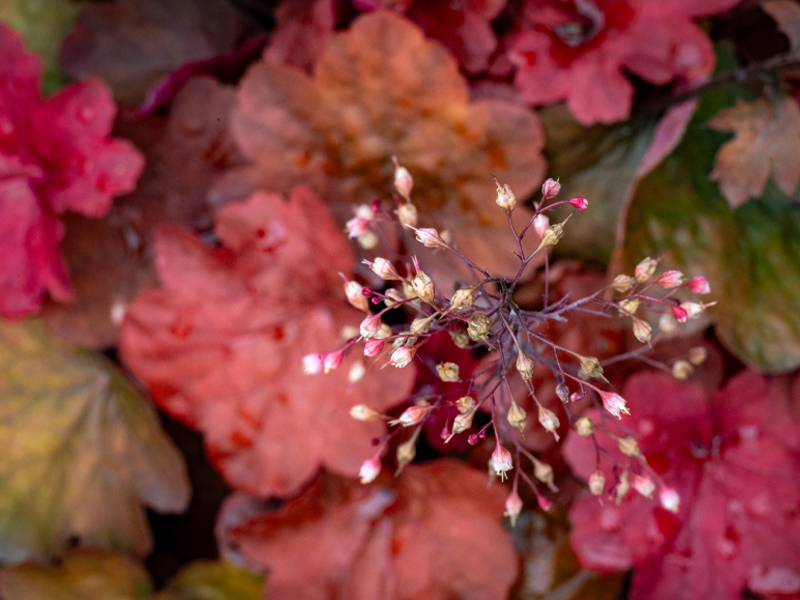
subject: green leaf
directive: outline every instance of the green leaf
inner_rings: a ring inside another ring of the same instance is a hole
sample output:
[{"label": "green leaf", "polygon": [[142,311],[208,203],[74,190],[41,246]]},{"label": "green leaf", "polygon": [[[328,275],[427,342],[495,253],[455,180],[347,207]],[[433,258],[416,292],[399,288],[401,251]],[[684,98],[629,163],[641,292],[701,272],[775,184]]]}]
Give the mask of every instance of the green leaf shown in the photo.
[{"label": "green leaf", "polygon": [[0,560],[11,561],[54,556],[71,540],[143,555],[151,548],[151,535],[142,503],[160,511],[177,512],[185,509],[191,493],[182,457],[162,430],[151,405],[103,358],[76,349],[47,334],[37,322],[0,323],[0,447],[4,450],[0,467]]},{"label": "green leaf", "polygon": [[154,595],[150,600],[259,600],[263,597],[264,577],[226,562],[216,561],[196,561],[186,566],[175,576],[168,583],[165,590]]},{"label": "green leaf", "polygon": [[31,563],[5,568],[0,572],[0,593],[5,600],[143,600],[151,593],[151,583],[148,574],[141,566],[127,558],[103,550],[77,549],[67,552],[58,566],[47,566]]},{"label": "green leaf", "polygon": [[[800,216],[800,207],[791,203],[773,184],[769,184],[763,196],[732,210],[708,176],[715,153],[726,137],[703,127],[703,119],[717,111],[720,95],[706,99],[677,151],[640,183],[629,210],[624,254],[629,268],[644,256],[665,256],[665,268],[681,268],[688,276],[705,275],[713,288],[710,298],[719,304],[707,313],[715,322],[718,336],[730,351],[752,367],[767,372],[785,372],[800,366]],[[726,100],[732,100],[730,91]]]},{"label": "green leaf", "polygon": [[58,69],[57,56],[62,40],[73,24],[82,7],[79,2],[72,0],[0,0],[0,21],[5,22],[21,34],[28,49],[43,56],[45,66],[44,83],[44,91],[47,96],[56,91],[66,83],[66,76]]}]

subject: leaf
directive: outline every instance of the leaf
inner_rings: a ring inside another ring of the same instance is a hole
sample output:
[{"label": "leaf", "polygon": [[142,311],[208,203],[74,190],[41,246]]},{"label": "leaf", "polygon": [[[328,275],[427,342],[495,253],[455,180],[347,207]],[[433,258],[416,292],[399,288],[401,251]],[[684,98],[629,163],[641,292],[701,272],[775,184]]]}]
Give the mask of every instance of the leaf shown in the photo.
[{"label": "leaf", "polygon": [[788,37],[793,52],[800,50],[800,7],[797,3],[790,0],[766,0],[760,4],[761,9],[768,13],[776,22],[781,31]]},{"label": "leaf", "polygon": [[60,57],[64,69],[74,78],[98,77],[103,79],[111,89],[117,101],[128,104],[136,104],[143,100],[146,92],[158,79],[185,63],[208,58],[231,49],[242,34],[245,24],[240,12],[231,4],[223,0],[116,0],[111,3],[90,3],[80,14],[72,31],[64,41]]},{"label": "leaf", "polygon": [[30,563],[4,568],[0,572],[0,592],[5,600],[144,600],[149,597],[152,585],[148,574],[141,566],[126,557],[106,551],[93,549],[74,549],[65,553],[58,566],[48,566]]},{"label": "leaf", "polygon": [[388,476],[381,485],[365,486],[326,475],[303,496],[290,501],[277,510],[237,513],[236,509],[247,500],[240,495],[231,497],[224,506],[217,533],[236,547],[236,553],[249,562],[270,570],[266,593],[270,600],[340,598],[357,600],[415,598],[431,600],[490,600],[506,597],[517,573],[517,559],[500,521],[506,488],[496,484],[487,488],[486,475],[456,461],[445,459],[409,465],[391,485]]},{"label": "leaf", "polygon": [[344,345],[340,334],[344,326],[357,326],[364,315],[346,305],[338,272],[349,272],[354,262],[348,243],[318,198],[306,188],[296,188],[286,200],[275,194],[257,193],[246,201],[228,204],[217,213],[216,232],[224,248],[207,247],[189,232],[174,227],[163,229],[156,242],[158,271],[163,288],[146,291],[127,307],[120,343],[123,362],[146,384],[157,403],[169,413],[202,432],[211,461],[233,487],[263,496],[293,494],[323,466],[342,475],[357,476],[362,462],[375,452],[371,441],[386,431],[383,422],[359,423],[346,414],[351,406],[364,403],[382,411],[403,400],[414,382],[413,368],[369,371],[356,385],[348,380],[349,369],[363,358],[351,351],[338,368],[329,374],[305,375],[301,363],[305,354],[335,351]]},{"label": "leaf", "polygon": [[[537,118],[523,107],[500,101],[469,102],[469,89],[454,60],[441,45],[427,40],[416,26],[391,12],[379,11],[356,19],[348,31],[332,37],[311,77],[284,66],[261,62],[251,67],[241,83],[232,122],[233,136],[253,166],[232,171],[212,194],[217,205],[231,198],[240,198],[261,187],[286,192],[297,184],[308,185],[330,203],[332,211],[342,222],[351,216],[351,204],[368,202],[392,194],[393,154],[409,169],[416,182],[413,199],[419,210],[421,226],[451,229],[468,255],[490,271],[516,271],[515,246],[504,213],[494,204],[495,191],[491,173],[510,186],[519,198],[527,197],[541,180],[545,165],[540,153],[543,137]],[[514,212],[521,228],[527,221],[529,213],[521,207]]]},{"label": "leaf", "polygon": [[792,97],[784,97],[779,101],[772,103],[762,97],[751,102],[739,100],[735,107],[723,110],[707,122],[715,130],[735,132],[736,136],[721,147],[716,156],[713,170],[710,175],[711,180],[719,182],[721,191],[733,207],[737,207],[750,197],[762,196],[768,178],[772,177],[777,186],[788,196],[792,196],[800,181],[800,108]]},{"label": "leaf", "polygon": [[264,577],[223,561],[202,560],[192,562],[185,566],[173,577],[169,581],[164,590],[152,596],[149,600],[259,600],[263,597]]},{"label": "leaf", "polygon": [[5,450],[0,472],[0,559],[7,561],[52,557],[73,539],[142,556],[150,550],[151,536],[142,504],[163,512],[179,512],[187,507],[190,489],[182,458],[162,430],[153,410],[118,372],[105,361],[83,353],[47,335],[37,323],[0,324],[0,444]]}]

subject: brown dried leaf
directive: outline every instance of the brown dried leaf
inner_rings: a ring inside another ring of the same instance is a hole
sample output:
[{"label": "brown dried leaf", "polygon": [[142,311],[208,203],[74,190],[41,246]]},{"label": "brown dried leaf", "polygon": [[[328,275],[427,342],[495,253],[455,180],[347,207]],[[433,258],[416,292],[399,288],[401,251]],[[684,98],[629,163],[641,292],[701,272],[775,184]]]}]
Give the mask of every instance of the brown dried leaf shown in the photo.
[{"label": "brown dried leaf", "polygon": [[710,179],[719,182],[720,189],[731,205],[736,207],[751,197],[758,197],[763,193],[768,177],[772,178],[780,189],[788,196],[792,196],[800,180],[800,108],[795,100],[787,96],[774,104],[763,98],[750,102],[738,100],[735,107],[722,110],[707,123],[715,130],[736,132],[736,137],[721,147],[716,157]]}]

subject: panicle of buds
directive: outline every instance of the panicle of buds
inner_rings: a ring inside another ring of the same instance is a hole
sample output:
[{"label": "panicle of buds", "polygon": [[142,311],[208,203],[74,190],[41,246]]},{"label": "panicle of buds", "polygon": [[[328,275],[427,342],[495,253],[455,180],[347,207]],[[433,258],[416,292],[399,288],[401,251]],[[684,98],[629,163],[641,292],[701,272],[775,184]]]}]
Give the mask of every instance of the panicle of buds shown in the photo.
[{"label": "panicle of buds", "polygon": [[474,302],[474,288],[464,288],[456,291],[453,295],[450,302],[450,307],[456,312],[468,309],[472,307]]},{"label": "panicle of buds", "polygon": [[539,238],[543,237],[545,232],[550,226],[550,222],[548,216],[544,214],[540,213],[534,218],[533,222],[533,226],[534,230]]},{"label": "panicle of buds", "polygon": [[619,293],[625,293],[629,291],[634,286],[636,282],[633,277],[626,275],[623,274],[616,276],[611,285],[612,289],[613,289]]},{"label": "panicle of buds", "polygon": [[638,283],[643,283],[649,280],[655,272],[659,259],[654,259],[647,257],[638,264],[635,268],[635,278]]},{"label": "panicle of buds", "polygon": [[674,513],[679,512],[680,502],[680,497],[676,490],[662,485],[659,495],[659,500],[662,506],[667,510]]},{"label": "panicle of buds", "polygon": [[390,363],[397,368],[403,368],[409,365],[413,359],[416,351],[416,347],[400,346],[393,351],[390,358]]},{"label": "panicle of buds", "polygon": [[409,171],[404,167],[400,165],[396,157],[391,157],[395,168],[394,175],[394,186],[397,191],[405,200],[410,202],[410,198],[413,187],[413,179]]},{"label": "panicle of buds", "polygon": [[520,514],[523,506],[523,503],[518,493],[515,487],[507,497],[505,503],[505,511],[504,516],[509,517],[512,527],[516,525],[516,521]]},{"label": "panicle of buds", "polygon": [[550,178],[548,178],[542,185],[541,189],[542,197],[543,201],[549,200],[554,198],[559,194],[561,187],[559,182]]},{"label": "panicle of buds", "polygon": [[414,230],[416,235],[416,239],[426,247],[429,248],[447,248],[448,246],[436,229],[432,228],[426,228],[414,229],[414,227],[409,227]]},{"label": "panicle of buds", "polygon": [[710,287],[708,282],[705,278],[701,276],[697,276],[692,278],[689,283],[689,287],[692,293],[699,294],[706,294],[710,293]]},{"label": "panicle of buds", "polygon": [[380,472],[381,468],[381,459],[380,454],[377,454],[371,458],[364,461],[361,466],[359,474],[361,484],[368,484],[375,480]]},{"label": "panicle of buds", "polygon": [[459,365],[452,362],[445,362],[437,364],[436,369],[437,373],[443,382],[455,382],[459,381]]},{"label": "panicle of buds", "polygon": [[559,420],[553,411],[550,410],[539,404],[538,418],[540,423],[546,431],[554,434],[556,441],[559,437],[556,431],[560,424]]},{"label": "panicle of buds", "polygon": [[495,472],[502,479],[506,479],[506,473],[513,468],[512,455],[502,444],[498,443],[497,444],[491,458],[491,465]]},{"label": "panicle of buds", "polygon": [[472,341],[482,341],[488,338],[491,327],[491,320],[485,315],[481,313],[476,313],[469,318],[468,322],[467,333]]},{"label": "panicle of buds", "polygon": [[349,411],[349,415],[356,420],[366,422],[378,420],[381,416],[378,412],[364,404],[357,405],[354,405]]},{"label": "panicle of buds", "polygon": [[369,261],[365,259],[363,262],[368,265],[371,270],[379,277],[384,280],[390,281],[391,280],[402,280],[402,278],[389,260],[379,257],[378,257],[373,261]]},{"label": "panicle of buds", "polygon": [[516,368],[523,380],[524,381],[531,381],[534,370],[534,363],[520,350],[517,357],[516,364]]},{"label": "panicle of buds", "polygon": [[633,317],[633,333],[637,340],[642,343],[649,343],[651,340],[651,326],[646,321]]},{"label": "panicle of buds", "polygon": [[516,428],[521,432],[524,432],[526,425],[526,413],[512,398],[511,405],[508,411],[507,418],[510,425]]},{"label": "panicle of buds", "polygon": [[678,286],[683,283],[683,275],[680,271],[674,270],[665,271],[658,279],[657,283],[666,289],[670,289]]},{"label": "panicle of buds", "polygon": [[580,197],[574,197],[568,201],[572,206],[578,210],[582,211],[588,209],[588,202],[586,198]]},{"label": "panicle of buds", "polygon": [[498,206],[508,211],[513,211],[516,206],[516,198],[510,187],[506,184],[501,186],[495,177],[495,182],[497,191],[496,202]]},{"label": "panicle of buds", "polygon": [[588,482],[588,486],[590,491],[592,495],[599,496],[604,491],[606,482],[604,473],[601,469],[597,468],[590,476]]}]

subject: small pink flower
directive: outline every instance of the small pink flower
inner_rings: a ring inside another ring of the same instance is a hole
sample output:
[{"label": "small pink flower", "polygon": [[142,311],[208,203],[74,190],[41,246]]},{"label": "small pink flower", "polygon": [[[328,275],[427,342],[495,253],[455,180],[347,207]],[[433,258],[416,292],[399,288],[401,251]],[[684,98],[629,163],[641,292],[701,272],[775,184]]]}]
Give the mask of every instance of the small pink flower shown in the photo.
[{"label": "small pink flower", "polygon": [[533,223],[533,227],[538,236],[541,238],[543,237],[545,231],[549,228],[550,224],[549,218],[543,214],[538,214],[534,219]]},{"label": "small pink flower", "polygon": [[367,220],[360,217],[354,217],[346,222],[345,227],[349,239],[359,238],[369,231],[370,221]]},{"label": "small pink flower", "polygon": [[545,511],[549,511],[550,510],[552,506],[550,502],[546,497],[542,496],[538,496],[537,499],[538,504],[541,509]]},{"label": "small pink flower", "polygon": [[555,198],[560,191],[561,187],[560,183],[550,178],[548,178],[542,185],[541,191],[542,193],[542,200],[544,201]]},{"label": "small pink flower", "polygon": [[692,278],[689,283],[689,287],[692,292],[696,294],[705,294],[710,293],[710,287],[708,282],[705,278],[701,276],[697,276]]},{"label": "small pink flower", "polygon": [[420,423],[425,417],[431,409],[431,407],[423,406],[411,406],[402,413],[398,419],[389,422],[390,425],[400,424],[404,427],[409,427]]},{"label": "small pink flower", "polygon": [[523,503],[515,487],[507,497],[505,503],[505,516],[509,517],[512,526],[515,526],[516,521],[520,514],[523,506]]},{"label": "small pink flower", "polygon": [[380,455],[377,454],[371,458],[364,461],[361,466],[359,474],[361,484],[366,484],[370,483],[376,479],[381,470],[381,462]]},{"label": "small pink flower", "polygon": [[323,355],[319,353],[310,353],[302,357],[302,367],[304,374],[309,375],[317,374],[322,372],[324,364],[323,361]]},{"label": "small pink flower", "polygon": [[368,298],[363,293],[364,288],[357,281],[346,281],[344,288],[345,294],[349,303],[355,308],[364,312],[368,312],[369,308]]},{"label": "small pink flower", "polygon": [[363,319],[360,325],[359,330],[361,336],[367,339],[373,338],[381,329],[382,322],[379,314],[371,314]]},{"label": "small pink flower", "polygon": [[672,312],[674,317],[677,322],[682,323],[686,322],[690,318],[687,310],[680,305],[672,307]]},{"label": "small pink flower", "polygon": [[661,275],[657,281],[657,283],[666,289],[675,288],[683,282],[683,276],[682,272],[675,270],[671,270],[665,272]]},{"label": "small pink flower", "polygon": [[676,490],[662,485],[659,495],[660,502],[663,507],[671,512],[676,513],[679,511],[680,503],[680,497]]},{"label": "small pink flower", "polygon": [[582,211],[588,209],[588,202],[586,198],[580,197],[575,197],[571,199],[570,198],[569,202],[572,206],[578,210]]},{"label": "small pink flower", "polygon": [[507,471],[513,469],[512,454],[499,443],[498,443],[491,457],[491,463],[494,470],[500,477],[501,479],[505,479]]},{"label": "small pink flower", "polygon": [[655,484],[649,477],[640,475],[634,475],[633,485],[634,489],[644,497],[651,498],[655,488]]},{"label": "small pink flower", "polygon": [[343,359],[344,355],[344,348],[336,351],[327,353],[323,356],[323,362],[324,372],[327,373],[337,368],[341,363]]},{"label": "small pink flower", "polygon": [[404,368],[410,364],[415,354],[416,350],[414,347],[402,346],[396,349],[395,349],[390,358],[390,361],[393,366],[397,368]]},{"label": "small pink flower", "polygon": [[382,340],[374,339],[370,339],[365,342],[365,346],[364,351],[365,356],[372,357],[376,356],[382,351],[385,342]]},{"label": "small pink flower", "polygon": [[435,228],[423,228],[415,229],[411,227],[416,232],[416,239],[426,247],[431,248],[447,248],[447,245]]},{"label": "small pink flower", "polygon": [[602,400],[605,410],[617,418],[621,418],[621,413],[630,414],[624,399],[618,393],[599,391],[599,394]]},{"label": "small pink flower", "polygon": [[391,157],[395,166],[394,179],[394,187],[405,200],[410,201],[410,197],[414,182],[410,172],[404,167],[400,165],[396,157]]}]

